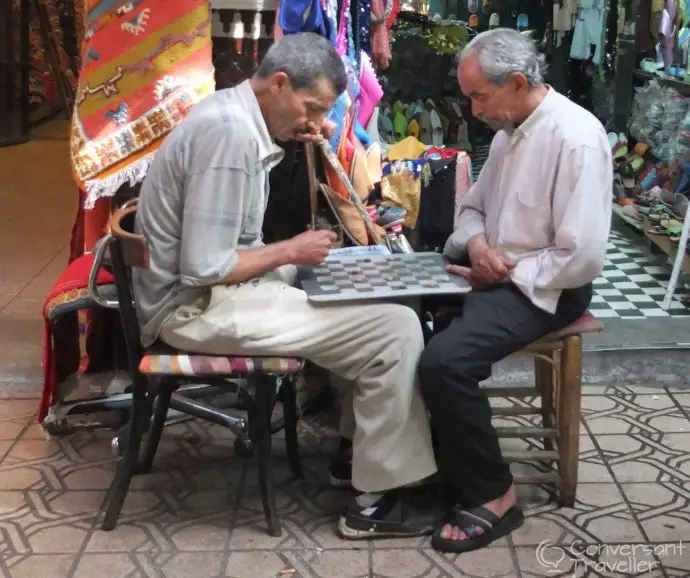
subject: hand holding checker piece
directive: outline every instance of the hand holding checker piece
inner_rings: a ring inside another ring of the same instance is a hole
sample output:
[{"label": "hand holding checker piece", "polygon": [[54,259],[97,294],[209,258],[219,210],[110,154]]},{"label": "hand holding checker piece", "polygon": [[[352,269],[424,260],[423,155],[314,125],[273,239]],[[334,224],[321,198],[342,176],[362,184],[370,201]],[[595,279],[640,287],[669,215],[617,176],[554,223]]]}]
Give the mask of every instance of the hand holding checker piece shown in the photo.
[{"label": "hand holding checker piece", "polygon": [[441,255],[430,251],[419,253],[383,255],[329,257],[323,264],[313,267],[303,267],[299,269],[298,279],[309,300],[316,303],[335,302],[358,300],[377,300],[388,298],[412,297],[425,295],[462,294],[469,292],[471,288],[465,279],[449,274],[446,270],[449,261]]}]

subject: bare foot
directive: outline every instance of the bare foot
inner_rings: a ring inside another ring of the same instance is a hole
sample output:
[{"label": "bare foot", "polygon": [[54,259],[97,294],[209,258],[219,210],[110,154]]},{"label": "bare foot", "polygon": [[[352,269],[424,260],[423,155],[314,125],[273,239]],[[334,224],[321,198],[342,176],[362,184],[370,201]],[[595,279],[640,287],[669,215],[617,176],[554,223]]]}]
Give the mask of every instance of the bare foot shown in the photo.
[{"label": "bare foot", "polygon": [[[485,508],[500,517],[503,517],[507,511],[517,503],[517,498],[514,486],[510,486],[512,487],[501,497],[484,504]],[[441,531],[441,539],[462,540],[467,538],[465,532],[449,524],[445,524]],[[479,536],[484,532],[484,528],[480,525],[476,525],[475,530]]]}]

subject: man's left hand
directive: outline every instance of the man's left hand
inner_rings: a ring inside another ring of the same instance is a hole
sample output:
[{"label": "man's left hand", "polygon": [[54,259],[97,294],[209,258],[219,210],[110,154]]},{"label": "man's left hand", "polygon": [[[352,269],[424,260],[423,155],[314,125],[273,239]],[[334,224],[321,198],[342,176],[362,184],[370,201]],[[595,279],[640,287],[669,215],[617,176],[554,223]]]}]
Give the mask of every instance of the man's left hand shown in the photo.
[{"label": "man's left hand", "polygon": [[334,133],[336,129],[336,125],[333,121],[326,119],[321,123],[320,128],[317,128],[313,125],[309,126],[310,132],[296,136],[295,139],[301,142],[310,142],[316,144],[322,139],[329,139]]},{"label": "man's left hand", "polygon": [[[479,280],[473,272],[472,268],[458,265],[448,265],[447,268],[448,273],[462,277],[469,283],[473,290],[479,290],[484,288],[491,284]],[[506,283],[510,281],[509,275],[500,280],[498,283]]]}]

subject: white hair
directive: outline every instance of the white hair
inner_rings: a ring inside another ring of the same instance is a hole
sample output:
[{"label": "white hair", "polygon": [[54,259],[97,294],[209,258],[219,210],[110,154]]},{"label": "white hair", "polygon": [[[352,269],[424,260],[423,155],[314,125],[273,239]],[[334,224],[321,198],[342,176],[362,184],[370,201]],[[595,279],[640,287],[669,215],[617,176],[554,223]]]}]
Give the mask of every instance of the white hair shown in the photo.
[{"label": "white hair", "polygon": [[545,57],[538,50],[534,42],[528,37],[521,34],[515,30],[507,28],[499,28],[479,34],[465,46],[459,57],[460,62],[470,55],[476,55],[480,68],[488,80],[493,84],[504,85],[511,73],[519,72],[525,76],[530,87],[537,87],[544,84],[544,77],[546,70]]}]

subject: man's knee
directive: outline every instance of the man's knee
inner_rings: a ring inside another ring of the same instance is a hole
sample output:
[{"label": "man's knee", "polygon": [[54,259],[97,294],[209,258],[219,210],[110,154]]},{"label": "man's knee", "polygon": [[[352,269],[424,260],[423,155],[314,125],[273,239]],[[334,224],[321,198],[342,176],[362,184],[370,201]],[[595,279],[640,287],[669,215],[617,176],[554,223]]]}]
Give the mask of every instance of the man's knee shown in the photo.
[{"label": "man's knee", "polygon": [[392,335],[402,340],[410,341],[413,348],[418,348],[420,352],[424,345],[424,339],[420,320],[416,312],[412,309],[406,306],[395,304],[386,305],[381,318],[387,330]]},{"label": "man's knee", "polygon": [[462,385],[470,376],[476,358],[468,344],[459,343],[449,340],[447,335],[441,333],[434,336],[426,346],[420,357],[418,369],[421,387],[426,397],[429,393],[437,395],[448,387],[455,390],[462,389]]},{"label": "man's knee", "polygon": [[443,377],[448,371],[449,367],[448,353],[447,349],[448,343],[443,339],[441,335],[436,335],[428,343],[421,354],[418,366],[418,370],[420,381],[420,385],[423,391],[431,389],[437,390],[443,387],[446,381]]}]

